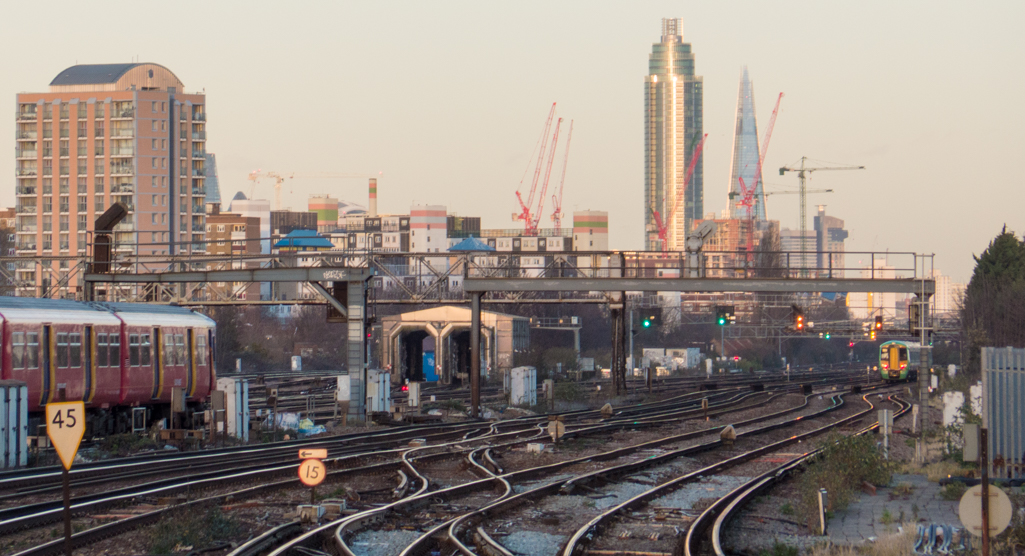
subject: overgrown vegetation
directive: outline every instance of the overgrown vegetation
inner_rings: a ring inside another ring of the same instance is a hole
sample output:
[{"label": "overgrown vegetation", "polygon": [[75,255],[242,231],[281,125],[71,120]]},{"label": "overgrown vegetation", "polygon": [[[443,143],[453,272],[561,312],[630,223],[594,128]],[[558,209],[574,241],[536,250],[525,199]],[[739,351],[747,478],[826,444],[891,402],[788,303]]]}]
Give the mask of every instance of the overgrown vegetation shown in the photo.
[{"label": "overgrown vegetation", "polygon": [[125,456],[140,451],[148,449],[158,449],[158,444],[148,436],[129,433],[124,434],[116,434],[101,438],[98,442],[97,446],[99,450],[113,456]]},{"label": "overgrown vegetation", "polygon": [[829,435],[823,443],[822,450],[814,459],[799,480],[800,498],[800,516],[811,530],[818,521],[818,490],[824,488],[828,493],[828,511],[835,511],[846,508],[850,502],[854,493],[864,481],[879,486],[888,484],[892,475],[891,465],[884,460],[875,443],[874,437],[868,435],[845,436],[835,432]]},{"label": "overgrown vegetation", "polygon": [[764,550],[760,552],[760,556],[798,556],[799,552],[797,548],[790,546],[775,540],[771,550]]},{"label": "overgrown vegetation", "polygon": [[586,393],[583,388],[578,383],[570,381],[564,382],[556,382],[554,389],[554,396],[556,400],[571,402],[581,401],[586,398]]},{"label": "overgrown vegetation", "polygon": [[966,491],[967,487],[965,483],[958,481],[956,482],[952,482],[946,485],[941,489],[939,494],[942,499],[950,501],[959,501]]},{"label": "overgrown vegetation", "polygon": [[204,512],[198,511],[179,511],[165,517],[156,525],[152,534],[149,550],[155,554],[171,554],[177,552],[187,552],[191,550],[199,550],[210,547],[216,543],[226,543],[240,533],[241,525],[223,514],[220,509],[215,507]]}]

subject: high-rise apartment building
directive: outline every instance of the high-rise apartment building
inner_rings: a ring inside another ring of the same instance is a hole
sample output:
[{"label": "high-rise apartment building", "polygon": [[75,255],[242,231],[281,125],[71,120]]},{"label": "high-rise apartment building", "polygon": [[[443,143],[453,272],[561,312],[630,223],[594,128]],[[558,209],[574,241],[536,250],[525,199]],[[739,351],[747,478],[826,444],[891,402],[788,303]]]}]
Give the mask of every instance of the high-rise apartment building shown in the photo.
[{"label": "high-rise apartment building", "polygon": [[658,211],[667,228],[667,248],[671,250],[683,250],[686,236],[694,220],[703,217],[703,161],[698,159],[688,184],[684,183],[687,168],[703,133],[702,101],[703,97],[702,78],[695,75],[695,61],[690,44],[683,42],[683,19],[663,19],[661,42],[654,43],[649,59],[649,70],[645,80],[645,177],[644,200],[645,250],[661,250],[654,210]]},{"label": "high-rise apartment building", "polygon": [[[115,251],[144,254],[171,254],[204,250],[205,222],[206,104],[204,94],[186,94],[182,83],[168,68],[150,63],[75,65],[59,73],[50,84],[48,92],[17,94],[16,121],[17,234],[19,255],[85,255],[96,218],[114,203],[122,203],[130,214],[114,229]],[[36,284],[39,293],[50,291],[64,297],[77,295],[79,284],[68,280],[69,265],[67,260],[53,263],[53,268],[28,265],[18,270],[20,281]]]}]

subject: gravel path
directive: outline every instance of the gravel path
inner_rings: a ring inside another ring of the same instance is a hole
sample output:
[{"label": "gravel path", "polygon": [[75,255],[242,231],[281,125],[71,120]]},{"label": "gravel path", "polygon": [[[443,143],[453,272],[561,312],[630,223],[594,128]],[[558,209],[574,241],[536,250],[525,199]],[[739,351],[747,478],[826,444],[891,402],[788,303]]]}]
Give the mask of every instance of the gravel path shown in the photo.
[{"label": "gravel path", "polygon": [[546,533],[531,531],[524,531],[520,532],[515,532],[496,540],[509,550],[517,554],[536,556],[552,555],[557,554],[560,547],[565,540],[565,536],[546,534]]},{"label": "gravel path", "polygon": [[421,536],[420,532],[401,530],[391,531],[365,531],[358,534],[348,544],[356,556],[392,556],[399,553],[408,545]]}]

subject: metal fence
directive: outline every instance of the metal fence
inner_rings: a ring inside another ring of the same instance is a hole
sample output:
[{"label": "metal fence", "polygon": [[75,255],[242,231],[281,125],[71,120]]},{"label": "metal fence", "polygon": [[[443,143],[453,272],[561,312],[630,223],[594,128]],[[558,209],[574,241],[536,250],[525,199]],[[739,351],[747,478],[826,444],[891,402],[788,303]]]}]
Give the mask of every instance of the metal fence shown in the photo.
[{"label": "metal fence", "polygon": [[991,472],[994,477],[1019,478],[1025,476],[1025,413],[1025,349],[1007,347],[1003,348],[982,348],[983,425],[988,431]]}]

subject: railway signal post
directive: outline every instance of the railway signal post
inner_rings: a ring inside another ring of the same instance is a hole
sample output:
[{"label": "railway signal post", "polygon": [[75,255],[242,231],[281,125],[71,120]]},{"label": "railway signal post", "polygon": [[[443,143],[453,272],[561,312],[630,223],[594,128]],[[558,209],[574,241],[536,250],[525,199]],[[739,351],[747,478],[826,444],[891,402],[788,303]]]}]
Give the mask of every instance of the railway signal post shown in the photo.
[{"label": "railway signal post", "polygon": [[46,405],[46,426],[47,434],[57,453],[63,465],[62,478],[63,485],[65,552],[66,556],[70,556],[72,552],[72,535],[70,505],[70,484],[69,473],[85,431],[85,407],[83,402],[68,402],[50,403]]},{"label": "railway signal post", "polygon": [[299,457],[302,461],[298,469],[298,475],[302,483],[311,488],[311,495],[310,504],[315,505],[315,492],[316,486],[323,482],[326,475],[326,467],[321,460],[327,458],[327,449],[299,449]]}]

